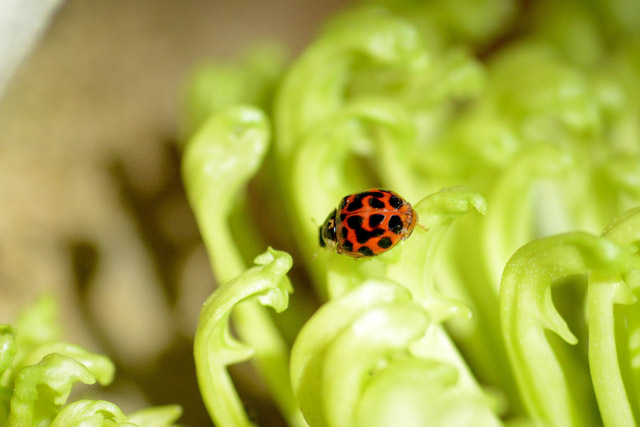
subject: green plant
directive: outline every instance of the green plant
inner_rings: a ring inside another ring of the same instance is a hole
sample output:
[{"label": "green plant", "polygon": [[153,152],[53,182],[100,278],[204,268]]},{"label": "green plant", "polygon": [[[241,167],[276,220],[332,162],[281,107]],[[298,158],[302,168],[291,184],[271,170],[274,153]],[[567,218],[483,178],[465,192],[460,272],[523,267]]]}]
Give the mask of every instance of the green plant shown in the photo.
[{"label": "green plant", "polygon": [[128,416],[123,413],[118,406],[108,401],[83,399],[67,403],[72,387],[76,383],[108,385],[113,379],[115,368],[107,357],[92,353],[78,346],[60,341],[56,305],[53,298],[47,297],[40,300],[32,306],[24,310],[14,326],[0,325],[0,424],[12,427],[27,427],[47,425],[62,427],[77,425],[90,426],[171,426],[181,416],[181,408],[176,405],[144,409]]},{"label": "green plant", "polygon": [[[617,2],[534,2],[526,12],[507,0],[418,2],[393,0],[367,2],[334,17],[310,46],[288,67],[278,55],[266,68],[240,60],[233,87],[259,87],[258,95],[246,89],[218,103],[220,65],[200,69],[188,88],[183,169],[185,186],[220,286],[205,304],[196,336],[195,355],[203,398],[217,426],[251,425],[225,368],[251,358],[286,421],[292,425],[332,426],[545,424],[555,426],[636,425],[640,419],[639,317],[637,308],[640,226],[640,170],[640,10]],[[413,202],[422,226],[402,245],[381,256],[357,261],[318,249],[317,227],[342,196],[376,186],[388,187]],[[307,271],[312,287],[325,304],[312,316],[296,313],[287,320],[302,326],[291,349],[265,305],[280,311],[287,308],[292,255],[267,248],[266,236],[275,236]],[[264,204],[252,207],[245,189],[251,178],[253,193]],[[268,217],[265,235],[256,230],[257,217]],[[240,340],[229,333],[229,317]],[[257,266],[248,269],[247,259],[255,257]]]}]

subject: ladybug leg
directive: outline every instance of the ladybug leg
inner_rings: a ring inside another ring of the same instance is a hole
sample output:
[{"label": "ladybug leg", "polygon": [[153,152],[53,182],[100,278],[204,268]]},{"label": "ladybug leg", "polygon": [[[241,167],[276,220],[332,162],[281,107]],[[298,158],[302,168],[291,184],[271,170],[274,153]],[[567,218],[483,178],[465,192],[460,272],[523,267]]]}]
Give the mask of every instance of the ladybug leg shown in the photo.
[{"label": "ladybug leg", "polygon": [[415,224],[422,229],[427,232],[429,231],[429,228],[419,223]]}]

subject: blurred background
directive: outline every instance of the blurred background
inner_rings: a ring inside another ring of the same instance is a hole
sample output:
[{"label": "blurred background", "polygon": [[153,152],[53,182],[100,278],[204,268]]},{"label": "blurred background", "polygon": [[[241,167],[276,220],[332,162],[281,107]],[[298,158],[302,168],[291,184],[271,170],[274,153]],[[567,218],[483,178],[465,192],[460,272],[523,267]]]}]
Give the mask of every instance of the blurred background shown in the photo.
[{"label": "blurred background", "polygon": [[[230,59],[259,40],[279,40],[291,48],[292,57],[312,38],[322,20],[346,4],[346,0],[272,0],[268,2],[257,0],[102,0],[82,1],[8,0],[0,10],[0,93],[0,322],[10,323],[19,310],[47,292],[58,297],[65,339],[111,357],[117,365],[116,381],[99,396],[115,402],[126,412],[146,406],[179,403],[184,407],[183,425],[211,425],[197,390],[191,345],[200,306],[213,289],[206,257],[181,186],[177,142],[180,89],[192,67],[210,58]],[[246,400],[262,415],[276,412],[262,406],[261,389],[247,381],[244,392]],[[268,424],[278,425],[277,417]]]}]

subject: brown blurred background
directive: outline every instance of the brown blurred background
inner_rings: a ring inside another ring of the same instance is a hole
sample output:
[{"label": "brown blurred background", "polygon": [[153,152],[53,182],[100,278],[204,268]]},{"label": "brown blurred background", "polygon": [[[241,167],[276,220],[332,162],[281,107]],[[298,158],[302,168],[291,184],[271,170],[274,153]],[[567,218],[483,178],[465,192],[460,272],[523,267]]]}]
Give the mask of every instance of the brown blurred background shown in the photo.
[{"label": "brown blurred background", "polygon": [[[190,345],[200,305],[213,288],[203,248],[180,185],[179,154],[176,145],[179,97],[186,75],[196,64],[210,58],[232,58],[257,41],[276,39],[285,42],[295,55],[312,37],[323,20],[347,1],[245,0],[73,0],[65,2],[56,12],[50,25],[15,73],[0,102],[0,308],[0,322],[10,322],[19,310],[45,292],[57,295],[66,339],[110,356],[117,364],[116,381],[100,397],[112,400],[127,412],[149,405],[180,403],[185,410],[181,423],[196,426],[211,424],[198,394]],[[266,414],[273,412],[263,403],[258,385],[246,391],[248,404]],[[262,425],[279,425],[275,418],[257,419]]]}]

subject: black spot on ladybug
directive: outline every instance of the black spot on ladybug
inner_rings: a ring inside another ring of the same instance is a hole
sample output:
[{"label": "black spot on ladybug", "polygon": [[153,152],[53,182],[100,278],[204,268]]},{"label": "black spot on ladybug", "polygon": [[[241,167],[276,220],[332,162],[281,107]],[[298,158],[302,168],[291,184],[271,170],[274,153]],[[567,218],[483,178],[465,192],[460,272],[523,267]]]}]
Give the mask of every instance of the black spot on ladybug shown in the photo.
[{"label": "black spot on ladybug", "polygon": [[377,198],[371,197],[368,201],[369,206],[375,209],[382,209],[385,207],[385,203]]},{"label": "black spot on ladybug", "polygon": [[356,232],[356,238],[359,244],[360,243],[365,243],[371,239],[371,238],[378,237],[384,234],[384,230],[380,229],[377,229],[370,231],[365,230],[361,228],[355,230]]},{"label": "black spot on ladybug", "polygon": [[342,247],[345,251],[350,252],[354,251],[353,250],[353,244],[349,241],[347,240],[342,243]]},{"label": "black spot on ladybug", "polygon": [[348,234],[348,229],[345,227],[344,226],[341,230],[342,237],[345,239],[347,238]]},{"label": "black spot on ladybug", "polygon": [[341,213],[339,217],[340,219],[340,221],[344,221],[344,219],[345,219],[347,215],[343,213]]},{"label": "black spot on ladybug", "polygon": [[401,234],[403,229],[403,224],[401,218],[397,215],[393,215],[389,220],[388,227],[393,233],[397,234]]},{"label": "black spot on ladybug", "polygon": [[366,256],[373,256],[374,254],[372,250],[369,247],[363,246],[358,249],[358,251],[359,253]]},{"label": "black spot on ladybug", "polygon": [[348,218],[347,221],[348,226],[353,229],[360,229],[362,225],[363,221],[362,217],[358,215],[353,215]]},{"label": "black spot on ladybug", "polygon": [[361,244],[366,242],[372,238],[380,236],[384,234],[384,229],[375,229],[370,231],[366,230],[362,227],[363,222],[363,218],[358,215],[354,215],[347,218],[347,225],[355,231],[356,237],[357,242]]},{"label": "black spot on ladybug", "polygon": [[380,214],[374,214],[369,217],[369,226],[370,228],[374,228],[378,226],[384,219],[384,215]]},{"label": "black spot on ladybug", "polygon": [[404,203],[403,202],[400,198],[392,194],[389,200],[390,205],[395,209],[398,209],[403,206]]},{"label": "black spot on ladybug", "polygon": [[351,203],[350,202],[346,208],[346,211],[351,212],[352,212],[363,207],[362,199],[366,196],[366,193],[360,193],[355,195]]},{"label": "black spot on ladybug", "polygon": [[378,241],[377,245],[381,248],[385,249],[389,248],[392,244],[393,243],[391,239],[388,237],[383,237]]},{"label": "black spot on ladybug", "polygon": [[378,191],[371,191],[371,192],[366,193],[372,197],[377,198],[383,198],[384,196],[384,194],[382,192]]}]

